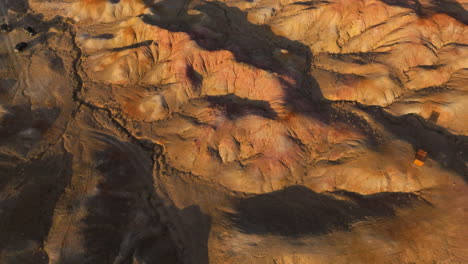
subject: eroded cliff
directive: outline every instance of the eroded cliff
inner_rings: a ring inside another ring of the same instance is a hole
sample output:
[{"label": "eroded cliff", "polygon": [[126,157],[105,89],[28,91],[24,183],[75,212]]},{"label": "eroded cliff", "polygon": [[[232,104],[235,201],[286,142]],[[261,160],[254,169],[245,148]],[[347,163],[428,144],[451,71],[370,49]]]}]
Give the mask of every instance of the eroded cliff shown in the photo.
[{"label": "eroded cliff", "polygon": [[[5,263],[218,263],[463,263],[468,260],[465,229],[468,169],[467,111],[468,15],[465,1],[347,0],[324,1],[262,0],[248,1],[34,0],[0,3],[3,21],[12,25],[12,31],[1,35],[0,96],[0,217],[2,238],[0,260]],[[423,167],[413,165],[417,149],[429,152]],[[27,41],[29,46],[22,52],[12,52],[16,42]],[[20,29],[24,25],[32,25],[39,33],[32,37]]]}]

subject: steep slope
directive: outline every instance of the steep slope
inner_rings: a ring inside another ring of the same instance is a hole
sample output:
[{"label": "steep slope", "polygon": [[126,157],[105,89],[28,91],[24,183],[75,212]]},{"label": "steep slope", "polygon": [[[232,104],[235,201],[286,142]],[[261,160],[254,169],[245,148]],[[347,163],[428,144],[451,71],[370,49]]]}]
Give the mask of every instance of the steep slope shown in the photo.
[{"label": "steep slope", "polygon": [[[468,257],[463,224],[466,219],[466,182],[468,178],[467,102],[468,98],[468,52],[467,1],[352,0],[318,1],[274,0],[237,1],[61,0],[32,0],[14,5],[8,2],[0,4],[3,20],[13,25],[13,31],[1,36],[0,87],[0,200],[1,234],[7,238],[1,245],[0,261],[8,263],[150,263],[465,263]],[[418,149],[426,150],[429,157],[422,168],[412,164]],[[24,24],[33,25],[39,33],[31,37],[19,29]],[[27,50],[13,53],[15,43],[28,40]],[[33,217],[41,219],[30,224]]]}]

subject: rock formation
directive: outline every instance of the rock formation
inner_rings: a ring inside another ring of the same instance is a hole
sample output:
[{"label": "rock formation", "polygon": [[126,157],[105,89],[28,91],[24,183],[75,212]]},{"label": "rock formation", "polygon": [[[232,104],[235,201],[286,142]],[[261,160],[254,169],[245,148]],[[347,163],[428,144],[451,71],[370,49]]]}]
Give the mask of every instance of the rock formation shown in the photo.
[{"label": "rock formation", "polygon": [[[468,188],[468,78],[468,1],[459,0],[336,0],[330,1],[260,0],[191,1],[185,0],[26,0],[0,2],[1,22],[10,24],[13,30],[0,36],[0,235],[0,263],[282,263],[467,263]],[[429,153],[422,168],[412,164],[419,148]],[[16,42],[28,41],[27,49],[13,53]],[[32,37],[21,29],[26,24],[38,32]]]}]

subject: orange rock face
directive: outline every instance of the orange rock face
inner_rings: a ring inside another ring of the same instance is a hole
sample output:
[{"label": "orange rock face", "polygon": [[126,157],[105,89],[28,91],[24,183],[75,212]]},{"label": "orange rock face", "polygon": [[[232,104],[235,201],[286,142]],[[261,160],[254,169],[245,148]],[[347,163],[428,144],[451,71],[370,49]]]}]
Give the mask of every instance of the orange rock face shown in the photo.
[{"label": "orange rock face", "polygon": [[[41,228],[48,231],[26,241],[14,239],[15,233],[7,234],[19,245],[0,258],[4,263],[13,263],[13,256],[22,250],[40,259],[43,253],[51,263],[89,259],[90,263],[127,263],[152,263],[157,259],[195,263],[458,263],[467,257],[461,219],[468,219],[463,212],[468,168],[467,140],[468,50],[467,3],[460,1],[348,0],[326,1],[266,0],[244,1],[188,1],[100,0],[48,1],[30,0],[28,6],[33,12],[23,17],[10,11],[3,19],[36,25],[40,34],[23,54],[12,55],[7,47],[0,78],[0,117],[1,153],[7,157],[5,177],[34,166],[47,169],[45,157],[66,160],[54,173],[44,178],[66,179],[48,199],[49,216]],[[16,192],[14,180],[5,180],[5,197],[32,192],[26,187]],[[428,151],[424,166],[414,166],[414,154],[419,148]],[[25,38],[17,29],[0,39],[5,44]],[[101,225],[110,225],[104,236],[109,242],[97,242]],[[434,110],[439,114],[437,120],[429,120]],[[158,254],[144,251],[146,245]],[[25,116],[33,121],[19,122]],[[13,216],[4,220],[13,224]]]}]

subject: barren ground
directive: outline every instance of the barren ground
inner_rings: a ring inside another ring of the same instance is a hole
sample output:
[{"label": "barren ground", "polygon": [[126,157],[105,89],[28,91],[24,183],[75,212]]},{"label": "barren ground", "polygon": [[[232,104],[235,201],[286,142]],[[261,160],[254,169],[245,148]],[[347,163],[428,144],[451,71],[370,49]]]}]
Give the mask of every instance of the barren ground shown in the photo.
[{"label": "barren ground", "polygon": [[[350,263],[468,263],[467,229],[468,213],[468,16],[466,0],[342,0],[320,1],[276,0],[228,0],[222,1],[152,0],[5,0],[0,2],[0,22],[11,24],[11,32],[0,34],[0,238],[0,263],[87,263],[91,264],[196,263],[271,264]],[[423,167],[412,164],[419,148],[429,153]],[[29,44],[24,51],[14,52],[14,46],[23,40]],[[33,27],[38,33],[32,37],[22,30],[23,24]]]}]

